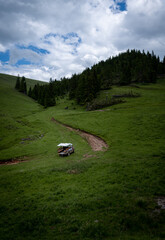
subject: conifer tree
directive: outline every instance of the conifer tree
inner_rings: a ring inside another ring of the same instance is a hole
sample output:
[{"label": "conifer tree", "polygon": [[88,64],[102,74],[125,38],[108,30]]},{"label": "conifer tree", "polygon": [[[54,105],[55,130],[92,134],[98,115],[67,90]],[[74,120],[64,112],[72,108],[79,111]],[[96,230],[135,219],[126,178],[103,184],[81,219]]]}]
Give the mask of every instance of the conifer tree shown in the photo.
[{"label": "conifer tree", "polygon": [[164,55],[163,62],[163,74],[165,74],[165,57]]},{"label": "conifer tree", "polygon": [[15,87],[15,89],[20,90],[20,79],[19,75],[18,75]]},{"label": "conifer tree", "polygon": [[39,84],[35,84],[35,85],[32,91],[32,98],[36,100],[38,100],[39,88]]},{"label": "conifer tree", "polygon": [[19,91],[25,94],[27,94],[27,89],[25,77],[23,76],[21,80],[20,86],[20,90]]},{"label": "conifer tree", "polygon": [[28,92],[28,96],[31,97],[32,97],[32,92],[31,85]]}]

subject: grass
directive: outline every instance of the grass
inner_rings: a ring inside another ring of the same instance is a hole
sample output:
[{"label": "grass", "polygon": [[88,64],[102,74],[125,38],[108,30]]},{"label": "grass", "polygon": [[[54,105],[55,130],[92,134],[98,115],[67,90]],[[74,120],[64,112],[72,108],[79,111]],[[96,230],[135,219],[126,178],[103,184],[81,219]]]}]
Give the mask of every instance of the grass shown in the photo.
[{"label": "grass", "polygon": [[[14,76],[6,74],[0,73],[0,77],[1,81],[2,82],[6,84],[11,87],[15,87],[16,82],[17,78],[17,76]],[[41,85],[46,84],[48,83],[38,80],[30,79],[26,78],[27,85],[27,89],[29,89],[31,85],[32,89],[35,85],[35,84],[39,83]],[[20,75],[20,81],[21,79],[22,75],[21,77]]]},{"label": "grass", "polygon": [[[124,239],[147,240],[152,239],[156,240],[165,238],[164,226],[165,220],[164,210],[159,210],[155,199],[159,196],[165,196],[164,183],[164,161],[165,153],[164,149],[165,81],[161,80],[156,84],[144,85],[139,88],[129,87],[115,87],[108,91],[102,91],[98,99],[104,99],[108,95],[122,94],[131,91],[141,94],[140,98],[125,98],[126,103],[116,105],[106,108],[102,112],[98,111],[88,112],[66,98],[57,100],[57,106],[46,110],[29,98],[15,91],[11,85],[0,79],[1,125],[0,148],[0,159],[4,160],[24,156],[29,160],[16,165],[8,165],[0,166],[0,179],[1,183],[0,192],[1,199],[0,204],[0,239],[28,239],[81,239],[85,240],[94,239]],[[109,148],[107,152],[93,152],[85,140],[78,135],[51,121],[52,117],[64,123],[90,132],[102,137],[107,141]],[[57,155],[56,145],[61,142],[73,142],[76,152],[69,157],[61,158]]]}]

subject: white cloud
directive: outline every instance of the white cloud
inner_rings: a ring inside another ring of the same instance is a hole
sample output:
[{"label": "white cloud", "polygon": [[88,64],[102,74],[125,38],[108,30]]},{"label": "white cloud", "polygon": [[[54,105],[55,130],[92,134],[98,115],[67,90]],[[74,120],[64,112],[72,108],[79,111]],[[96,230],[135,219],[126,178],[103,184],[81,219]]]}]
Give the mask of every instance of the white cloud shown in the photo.
[{"label": "white cloud", "polygon": [[[165,6],[163,0],[127,0],[127,11],[120,12],[117,6],[113,0],[82,0],[78,1],[74,0],[50,0],[46,1],[42,0],[29,0],[28,2],[24,0],[12,0],[8,1],[0,0],[0,51],[4,52],[6,49],[10,49],[10,60],[8,65],[1,65],[0,70],[7,73],[24,75],[28,77],[45,80],[49,81],[50,77],[58,79],[64,76],[69,76],[76,72],[81,72],[83,69],[120,52],[125,50],[134,48],[142,50],[152,50],[162,58],[165,53],[164,51],[165,47]],[[40,54],[29,49],[19,49],[15,44],[26,45],[24,46],[32,45],[49,51],[49,54]],[[27,65],[13,66],[20,58],[25,58],[34,64],[27,67]],[[116,3],[124,1],[119,0]]]},{"label": "white cloud", "polygon": [[5,52],[6,50],[5,45],[4,47],[1,43],[0,46],[0,52]]},{"label": "white cloud", "polygon": [[22,59],[30,60],[32,64],[33,63],[37,63],[37,64],[41,62],[41,56],[35,52],[31,50],[27,49],[23,49],[13,48],[10,50],[10,59],[9,64],[13,64],[11,65],[18,63],[16,62]]}]

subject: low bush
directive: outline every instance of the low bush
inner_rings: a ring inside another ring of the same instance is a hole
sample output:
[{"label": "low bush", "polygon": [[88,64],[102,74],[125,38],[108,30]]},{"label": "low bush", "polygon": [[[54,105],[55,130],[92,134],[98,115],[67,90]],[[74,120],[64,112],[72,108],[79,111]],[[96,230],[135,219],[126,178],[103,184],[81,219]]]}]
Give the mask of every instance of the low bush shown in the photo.
[{"label": "low bush", "polygon": [[87,111],[91,111],[100,109],[106,107],[111,106],[117,104],[126,102],[125,100],[119,99],[121,98],[116,99],[112,97],[112,98],[104,100],[99,100],[101,101],[95,100],[91,103],[88,103],[87,106]]},{"label": "low bush", "polygon": [[135,93],[131,91],[129,92],[115,95],[111,96],[114,98],[131,98],[140,97],[140,94],[139,93]]}]

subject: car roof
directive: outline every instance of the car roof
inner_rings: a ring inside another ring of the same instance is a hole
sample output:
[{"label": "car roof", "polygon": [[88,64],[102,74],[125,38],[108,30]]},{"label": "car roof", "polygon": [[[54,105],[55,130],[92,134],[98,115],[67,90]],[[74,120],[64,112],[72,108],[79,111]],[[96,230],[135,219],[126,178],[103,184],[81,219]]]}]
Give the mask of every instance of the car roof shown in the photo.
[{"label": "car roof", "polygon": [[69,147],[74,146],[70,143],[61,143],[56,146],[60,147]]}]

